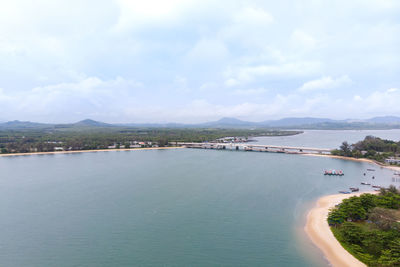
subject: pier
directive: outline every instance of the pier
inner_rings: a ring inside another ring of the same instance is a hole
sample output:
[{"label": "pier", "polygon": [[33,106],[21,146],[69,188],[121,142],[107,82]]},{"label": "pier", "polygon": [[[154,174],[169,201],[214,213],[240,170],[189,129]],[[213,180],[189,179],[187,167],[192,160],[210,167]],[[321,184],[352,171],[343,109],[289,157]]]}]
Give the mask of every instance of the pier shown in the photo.
[{"label": "pier", "polygon": [[291,154],[325,154],[329,156],[331,149],[322,148],[300,147],[287,146],[265,145],[260,145],[237,143],[199,143],[177,142],[172,144],[189,148],[206,149],[229,150],[243,151],[266,152],[284,153]]}]

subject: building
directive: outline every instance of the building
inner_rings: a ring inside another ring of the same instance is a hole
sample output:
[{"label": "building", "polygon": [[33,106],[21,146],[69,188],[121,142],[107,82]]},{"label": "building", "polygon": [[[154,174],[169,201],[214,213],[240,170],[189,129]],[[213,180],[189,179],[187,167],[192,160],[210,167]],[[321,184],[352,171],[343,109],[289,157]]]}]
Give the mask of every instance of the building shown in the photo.
[{"label": "building", "polygon": [[385,158],[385,162],[389,164],[400,164],[400,158],[397,158],[391,157],[386,159]]}]

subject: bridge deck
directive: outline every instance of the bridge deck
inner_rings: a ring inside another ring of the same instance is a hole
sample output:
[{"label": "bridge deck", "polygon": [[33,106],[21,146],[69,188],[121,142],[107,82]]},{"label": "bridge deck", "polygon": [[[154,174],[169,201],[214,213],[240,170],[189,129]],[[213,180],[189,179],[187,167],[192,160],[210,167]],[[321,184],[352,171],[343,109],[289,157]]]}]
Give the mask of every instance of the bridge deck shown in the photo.
[{"label": "bridge deck", "polygon": [[[245,144],[241,143],[196,143],[178,142],[177,145],[185,146],[191,148],[206,148],[227,149],[236,150],[234,149],[243,150],[249,150],[256,149],[274,152],[282,152],[286,151],[290,152],[293,151],[299,153],[304,153],[305,151],[309,152],[326,153],[330,153],[332,149],[322,148],[303,147],[291,146],[264,145]],[[278,151],[270,151],[274,149]]]}]

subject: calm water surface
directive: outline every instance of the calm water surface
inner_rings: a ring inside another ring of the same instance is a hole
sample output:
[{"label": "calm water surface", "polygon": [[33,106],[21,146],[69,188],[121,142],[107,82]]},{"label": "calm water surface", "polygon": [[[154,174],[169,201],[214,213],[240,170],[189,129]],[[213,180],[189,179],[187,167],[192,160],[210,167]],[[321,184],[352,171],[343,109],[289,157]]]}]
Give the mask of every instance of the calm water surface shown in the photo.
[{"label": "calm water surface", "polygon": [[[359,185],[364,180],[383,185],[391,184],[393,171],[373,167],[377,170],[362,176],[369,164],[326,158],[268,153],[178,149],[123,152],[105,152],[36,156],[0,157],[0,253],[0,266],[246,266],[328,266],[321,254],[305,237],[302,230],[307,209],[320,196]],[[322,171],[329,168],[342,169],[345,173],[345,177],[327,177],[322,175]]]},{"label": "calm water surface", "polygon": [[395,129],[391,130],[305,130],[303,134],[296,135],[292,136],[272,137],[261,137],[255,138],[257,144],[268,145],[275,145],[298,146],[320,148],[325,148],[332,149],[337,148],[341,145],[343,141],[347,141],[348,143],[352,144],[364,139],[366,136],[370,135],[382,138],[396,141],[400,141],[400,129]]}]

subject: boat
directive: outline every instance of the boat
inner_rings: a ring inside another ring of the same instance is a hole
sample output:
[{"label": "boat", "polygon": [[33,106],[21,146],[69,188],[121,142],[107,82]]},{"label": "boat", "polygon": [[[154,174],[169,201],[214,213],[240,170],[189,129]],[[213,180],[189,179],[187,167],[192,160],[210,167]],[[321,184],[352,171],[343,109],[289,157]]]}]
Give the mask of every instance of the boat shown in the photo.
[{"label": "boat", "polygon": [[350,194],[352,192],[348,191],[339,191],[339,193],[346,194]]},{"label": "boat", "polygon": [[344,174],[342,170],[325,170],[324,173],[324,175],[332,175],[339,176],[343,176]]},{"label": "boat", "polygon": [[381,186],[376,185],[372,185],[373,188],[381,188]]},{"label": "boat", "polygon": [[367,171],[375,171],[375,169],[367,169]]},{"label": "boat", "polygon": [[353,192],[358,192],[359,190],[359,188],[350,187],[349,189]]},{"label": "boat", "polygon": [[361,182],[361,185],[372,185],[369,183],[365,182]]}]

